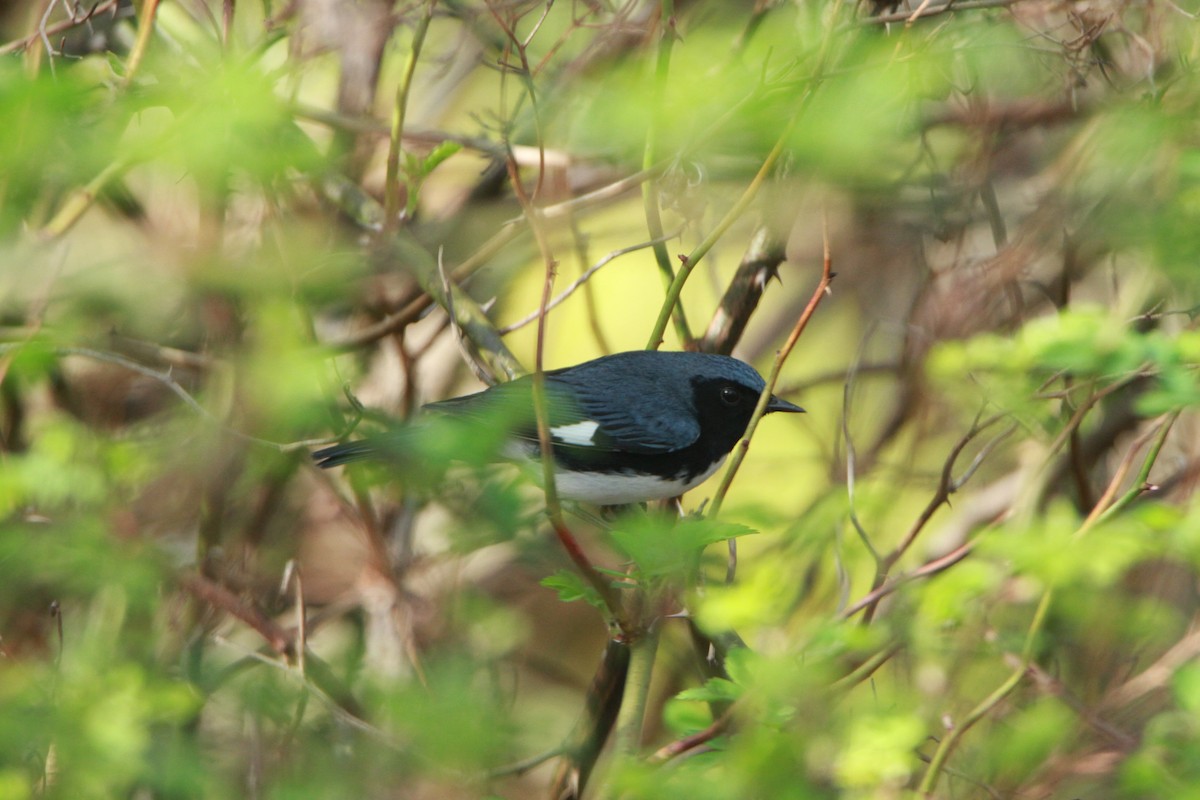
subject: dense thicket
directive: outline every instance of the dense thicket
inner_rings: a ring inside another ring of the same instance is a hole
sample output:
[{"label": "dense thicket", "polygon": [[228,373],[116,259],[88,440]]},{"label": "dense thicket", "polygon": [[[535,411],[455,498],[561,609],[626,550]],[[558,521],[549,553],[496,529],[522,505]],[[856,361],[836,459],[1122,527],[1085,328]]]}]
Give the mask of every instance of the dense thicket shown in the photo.
[{"label": "dense thicket", "polygon": [[[1196,295],[1200,238],[1200,6],[1193,0],[1004,0],[726,3],[719,0],[381,0],[269,2],[9,2],[0,17],[0,797],[573,797],[870,797],[1200,797],[1200,541]],[[317,472],[308,456],[314,446],[386,427],[426,403],[537,369],[645,346],[733,353],[757,366],[806,416],[764,419],[743,458],[674,505],[619,511],[557,506],[517,469],[484,465],[479,433],[440,436],[396,468]]]}]

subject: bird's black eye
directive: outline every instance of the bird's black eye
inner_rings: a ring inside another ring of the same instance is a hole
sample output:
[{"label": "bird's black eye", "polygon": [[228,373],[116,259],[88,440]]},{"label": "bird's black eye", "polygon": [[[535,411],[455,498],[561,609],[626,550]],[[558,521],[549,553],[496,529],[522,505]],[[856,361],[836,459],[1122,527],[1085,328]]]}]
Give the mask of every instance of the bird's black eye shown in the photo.
[{"label": "bird's black eye", "polygon": [[726,405],[731,407],[736,406],[740,403],[740,395],[736,388],[732,386],[726,386],[721,389],[720,395],[722,402]]}]

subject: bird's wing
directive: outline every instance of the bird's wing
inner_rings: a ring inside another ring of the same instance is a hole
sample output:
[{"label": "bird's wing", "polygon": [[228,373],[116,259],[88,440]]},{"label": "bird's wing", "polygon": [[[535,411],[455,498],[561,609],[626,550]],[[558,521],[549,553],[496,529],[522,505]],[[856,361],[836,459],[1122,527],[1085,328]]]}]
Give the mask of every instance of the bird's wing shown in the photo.
[{"label": "bird's wing", "polygon": [[568,419],[556,420],[552,410],[551,423],[553,431],[579,435],[590,434],[587,441],[572,442],[567,436],[555,435],[565,443],[598,448],[602,450],[648,454],[658,454],[680,450],[694,443],[700,436],[699,423],[691,409],[690,399],[673,396],[660,385],[630,385],[591,380],[583,381],[552,374],[547,376],[547,386],[552,396],[560,385],[562,394],[573,398],[574,423]]},{"label": "bird's wing", "polygon": [[[655,396],[656,388],[619,386],[603,380],[579,380],[568,371],[567,375],[547,372],[546,379],[550,432],[555,443],[562,446],[595,449],[600,452],[625,452],[651,454],[671,452],[689,446],[700,436],[699,424],[691,414],[682,413],[675,398]],[[506,427],[514,436],[535,443],[538,437],[532,403],[531,380],[525,377],[492,388],[488,391],[429,404],[427,410],[454,416],[491,420]]]},{"label": "bird's wing", "polygon": [[[651,455],[682,450],[700,438],[700,423],[691,412],[691,398],[676,396],[655,380],[616,380],[612,374],[602,373],[581,374],[577,369],[546,373],[547,410],[552,437],[557,444],[572,447],[592,447],[599,451],[645,453]],[[438,413],[492,420],[506,427],[516,437],[530,441],[538,441],[538,427],[534,416],[532,392],[533,382],[527,375],[483,392],[429,404],[425,408]]]}]

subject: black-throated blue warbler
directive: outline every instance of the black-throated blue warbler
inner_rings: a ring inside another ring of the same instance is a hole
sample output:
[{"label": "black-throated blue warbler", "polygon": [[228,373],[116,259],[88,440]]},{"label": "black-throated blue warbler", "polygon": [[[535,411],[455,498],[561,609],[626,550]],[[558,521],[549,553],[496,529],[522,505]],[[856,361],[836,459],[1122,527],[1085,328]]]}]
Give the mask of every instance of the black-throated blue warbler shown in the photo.
[{"label": "black-throated blue warbler", "polygon": [[[728,356],[687,352],[631,351],[606,356],[571,367],[545,372],[545,384],[558,492],[563,498],[602,505],[622,505],[675,497],[698,485],[717,469],[745,431],[766,382],[752,366]],[[451,417],[506,425],[505,458],[536,458],[540,451],[532,398],[532,377],[526,376],[477,393],[428,404],[423,410]],[[327,468],[367,458],[387,459],[405,448],[402,432],[335,445],[312,454],[318,465]],[[803,412],[800,407],[772,395],[766,412]]]}]

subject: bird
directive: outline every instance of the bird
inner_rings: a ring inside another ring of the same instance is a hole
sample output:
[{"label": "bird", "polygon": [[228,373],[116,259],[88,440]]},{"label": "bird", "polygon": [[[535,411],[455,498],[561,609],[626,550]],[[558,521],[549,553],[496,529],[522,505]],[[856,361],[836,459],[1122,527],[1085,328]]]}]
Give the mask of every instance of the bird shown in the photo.
[{"label": "bird", "polygon": [[[629,505],[676,497],[699,485],[716,471],[744,433],[766,382],[751,365],[730,356],[692,352],[630,351],[607,355],[576,365],[543,373],[557,492],[560,498],[602,506]],[[527,375],[472,394],[426,404],[423,413],[477,424],[477,431],[503,429],[502,460],[538,459],[540,448],[532,396],[533,376]],[[325,469],[365,459],[398,459],[412,437],[403,428],[380,436],[341,443],[312,453],[317,465]],[[765,412],[801,413],[804,409],[772,394]]]}]

